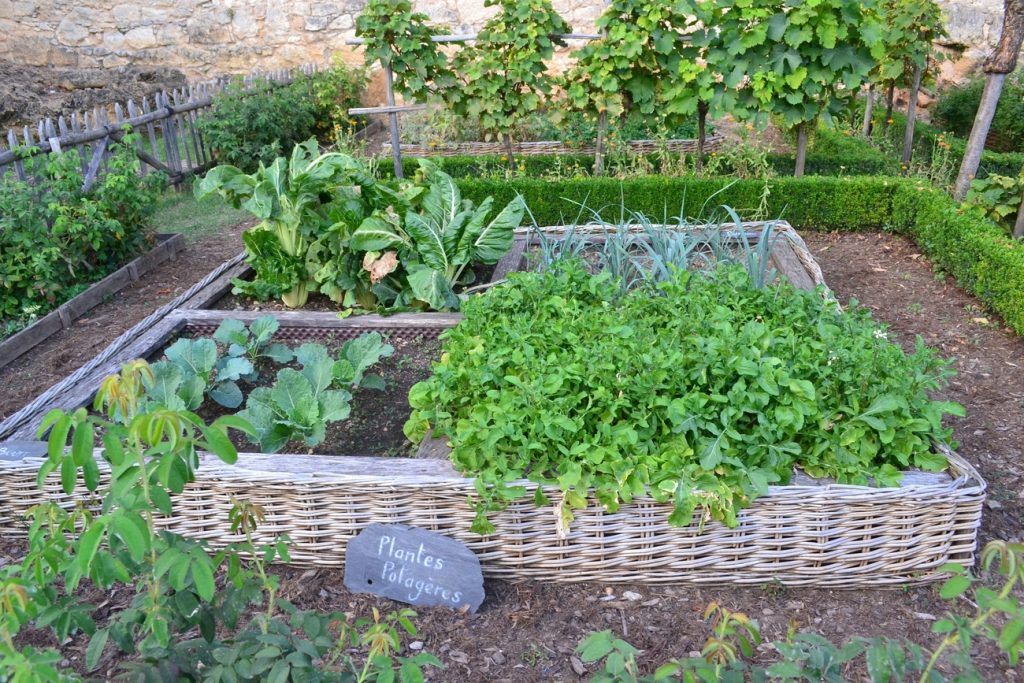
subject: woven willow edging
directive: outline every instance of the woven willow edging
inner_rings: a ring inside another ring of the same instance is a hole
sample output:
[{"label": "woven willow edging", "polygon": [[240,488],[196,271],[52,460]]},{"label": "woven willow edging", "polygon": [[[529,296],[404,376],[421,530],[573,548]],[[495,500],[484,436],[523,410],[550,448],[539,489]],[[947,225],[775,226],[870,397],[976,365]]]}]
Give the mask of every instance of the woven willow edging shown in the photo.
[{"label": "woven willow edging", "polygon": [[[506,153],[505,144],[499,141],[490,142],[475,141],[452,143],[420,144],[400,143],[400,151],[402,155],[415,157],[486,156],[502,155]],[[513,142],[512,148],[513,155],[525,156],[536,155],[592,155],[597,151],[594,144],[574,145],[559,141],[538,141],[536,142]],[[697,139],[673,139],[664,141],[650,140],[633,140],[626,143],[628,150],[633,153],[651,153],[662,151],[678,153],[693,152],[697,151]],[[707,153],[718,149],[725,140],[724,135],[715,133],[705,138],[704,151]],[[385,156],[391,153],[391,143],[384,143],[382,152]]]},{"label": "woven willow edging", "polygon": [[[508,579],[539,579],[548,581],[725,584],[763,584],[767,582],[840,588],[873,587],[925,582],[942,578],[937,569],[949,561],[972,565],[986,486],[977,471],[956,454],[940,446],[950,460],[950,475],[909,474],[899,489],[826,484],[801,478],[799,485],[774,486],[739,516],[740,526],[731,530],[716,522],[682,528],[668,527],[669,506],[642,498],[614,513],[606,513],[592,500],[589,508],[577,512],[567,538],[559,540],[552,506],[536,507],[530,495],[511,503],[505,511],[491,515],[497,532],[484,538],[469,531],[474,514],[467,500],[474,492],[472,480],[459,477],[445,461],[352,457],[243,455],[234,467],[205,456],[196,481],[174,499],[175,517],[164,520],[167,528],[218,547],[241,539],[231,534],[227,520],[232,496],[262,505],[267,519],[258,531],[263,540],[287,533],[294,562],[299,565],[342,567],[347,541],[371,523],[401,523],[434,530],[464,542],[478,555],[486,576]],[[21,515],[41,498],[34,479],[41,459],[0,463],[0,524],[9,529],[25,527]],[[44,496],[69,505],[55,476],[48,483]],[[536,485],[521,481],[530,492]]]}]

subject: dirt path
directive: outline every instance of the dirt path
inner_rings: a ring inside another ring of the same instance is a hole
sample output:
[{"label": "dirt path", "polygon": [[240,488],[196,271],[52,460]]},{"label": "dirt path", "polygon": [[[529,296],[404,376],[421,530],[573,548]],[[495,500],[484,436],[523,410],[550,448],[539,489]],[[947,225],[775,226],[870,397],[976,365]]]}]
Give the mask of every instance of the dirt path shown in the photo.
[{"label": "dirt path", "polygon": [[76,321],[70,329],[61,331],[6,367],[0,369],[0,385],[6,389],[0,393],[0,421],[12,414],[47,388],[87,362],[117,337],[158,308],[180,294],[226,260],[242,250],[241,232],[251,223],[246,222],[216,234],[207,236],[187,245],[174,261],[166,262]]},{"label": "dirt path", "polygon": [[[492,582],[487,584],[487,599],[478,615],[463,615],[439,609],[421,610],[417,623],[424,648],[439,656],[447,668],[428,677],[436,681],[577,681],[583,668],[572,659],[573,648],[590,632],[609,628],[641,649],[646,671],[668,658],[699,651],[709,633],[700,615],[712,599],[759,620],[766,642],[784,638],[791,623],[840,641],[856,635],[907,638],[929,647],[938,642],[930,627],[947,609],[934,586],[901,590],[850,591],[789,589],[769,584],[758,589],[580,585]],[[824,270],[824,276],[844,304],[855,297],[875,312],[900,342],[910,347],[918,333],[944,355],[955,357],[959,374],[945,396],[967,406],[967,418],[954,422],[961,453],[980,468],[990,485],[991,497],[983,518],[982,541],[998,538],[1021,540],[1024,517],[1024,476],[1019,438],[1024,428],[1024,342],[981,311],[978,301],[939,276],[909,240],[881,233],[803,236]],[[82,327],[52,341],[26,361],[25,368],[0,374],[2,384],[26,396],[49,384],[100,347],[102,327],[110,338],[146,312],[144,302],[153,308],[215,265],[213,243],[191,249],[179,261],[151,276],[148,295],[136,290],[96,311]],[[373,604],[389,610],[395,604],[350,594],[343,588],[341,571],[284,568],[281,596],[303,607],[366,614]],[[986,681],[1018,681],[1024,678],[990,648],[979,648],[976,660]],[[63,649],[71,666],[80,663],[86,642],[80,637]],[[19,543],[0,545],[0,561],[17,556]],[[221,259],[238,249],[236,234],[221,244]],[[182,262],[206,264],[186,278]],[[850,680],[861,680],[864,672],[856,669],[846,672]],[[114,672],[109,650],[102,672]],[[770,649],[763,645],[758,658],[770,659]]]}]

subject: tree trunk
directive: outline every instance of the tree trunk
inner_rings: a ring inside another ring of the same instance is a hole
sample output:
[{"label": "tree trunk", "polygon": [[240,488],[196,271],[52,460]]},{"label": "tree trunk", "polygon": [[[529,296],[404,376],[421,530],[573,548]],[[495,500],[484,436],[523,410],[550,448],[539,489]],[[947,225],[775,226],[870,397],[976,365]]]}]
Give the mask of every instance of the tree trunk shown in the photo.
[{"label": "tree trunk", "polygon": [[699,174],[703,169],[703,165],[704,149],[706,141],[706,119],[709,107],[705,102],[698,102],[698,130],[696,160],[696,170]]},{"label": "tree trunk", "polygon": [[954,191],[954,198],[958,201],[963,201],[977,172],[983,152],[985,143],[998,102],[1006,75],[993,73],[987,75],[982,95],[955,184]]},{"label": "tree trunk", "polygon": [[515,169],[515,164],[513,156],[512,145],[510,135],[507,133],[503,133],[502,138],[505,148],[509,170],[514,171]]},{"label": "tree trunk", "polygon": [[1022,192],[1021,200],[1014,228],[1013,235],[1016,238],[1020,238],[1024,237],[1024,192]]},{"label": "tree trunk", "polygon": [[602,110],[599,115],[593,172],[594,176],[599,176],[603,175],[604,159],[604,147],[608,121],[607,114],[607,110]]},{"label": "tree trunk", "polygon": [[996,49],[984,62],[983,69],[986,74],[986,83],[954,188],[954,197],[959,201],[963,200],[976,174],[986,140],[1006,75],[1014,71],[1024,38],[1024,0],[1004,0],[1004,13],[1002,30]]},{"label": "tree trunk", "polygon": [[914,68],[912,85],[909,98],[903,148],[902,163],[904,173],[906,173],[910,163],[912,156],[915,127],[916,109],[923,69],[919,65]]},{"label": "tree trunk", "polygon": [[885,116],[883,124],[883,132],[887,132],[893,115],[895,87],[895,83],[890,83],[886,95],[886,107]]},{"label": "tree trunk", "polygon": [[873,115],[874,97],[874,84],[870,84],[867,93],[865,105],[865,112],[863,121],[862,132],[862,137],[870,137],[873,123],[872,119]]},{"label": "tree trunk", "polygon": [[1008,74],[1014,71],[1024,38],[1024,0],[1004,0],[1004,14],[1001,35],[995,50],[983,63],[983,71],[988,74]]},{"label": "tree trunk", "polygon": [[797,149],[794,176],[801,177],[804,175],[808,138],[808,134],[806,129],[807,123],[803,122],[797,126]]}]

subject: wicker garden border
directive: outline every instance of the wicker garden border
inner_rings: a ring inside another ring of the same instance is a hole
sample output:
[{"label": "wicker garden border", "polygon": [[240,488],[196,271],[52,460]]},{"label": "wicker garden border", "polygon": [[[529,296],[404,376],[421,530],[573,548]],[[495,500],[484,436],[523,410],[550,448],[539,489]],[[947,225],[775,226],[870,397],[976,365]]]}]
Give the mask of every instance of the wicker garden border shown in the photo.
[{"label": "wicker garden border", "polygon": [[[471,533],[473,481],[456,473],[448,461],[432,459],[243,454],[233,467],[206,456],[195,480],[175,501],[175,515],[162,521],[169,529],[219,545],[235,541],[226,518],[232,495],[264,506],[267,518],[259,533],[263,539],[288,534],[294,561],[300,565],[343,566],[346,541],[371,522],[402,523],[438,531],[465,542],[479,556],[486,575],[497,578],[575,581],[762,585],[767,582],[848,588],[928,582],[942,577],[938,569],[949,561],[972,565],[986,485],[973,467],[943,445],[936,446],[952,464],[947,474],[907,473],[900,487],[887,488],[841,485],[796,474],[790,486],[774,486],[739,515],[739,526],[732,530],[717,522],[680,528],[668,527],[669,506],[643,497],[611,514],[595,503],[578,513],[567,535],[561,537],[551,507],[536,507],[530,495],[491,516],[497,532],[485,537]],[[100,381],[126,359],[151,356],[177,333],[210,333],[226,318],[250,321],[264,312],[205,310],[193,306],[206,301],[241,264],[236,263],[91,371],[60,391],[14,438],[33,438],[31,430],[51,407],[73,408],[88,403]],[[422,313],[340,319],[333,313],[292,311],[276,313],[281,324],[277,338],[294,342],[329,337],[345,339],[373,329],[396,335],[436,336],[459,321],[458,313]],[[0,462],[0,523],[11,529],[24,528],[21,514],[41,497],[35,483],[39,459]],[[783,240],[792,250],[781,262],[802,268],[809,287],[820,281],[820,271],[801,261],[799,245]],[[522,234],[506,260],[510,269],[521,265],[528,242]],[[72,505],[55,479],[48,482],[42,496]],[[522,481],[529,492],[537,485]],[[547,491],[557,501],[557,490]]]},{"label": "wicker garden border", "polygon": [[167,260],[174,260],[184,247],[184,236],[180,233],[160,233],[156,235],[157,244],[153,248],[106,277],[17,333],[0,342],[0,368],[5,366],[61,330],[70,328],[74,321],[99,304],[107,297],[118,292]]},{"label": "wicker garden border", "polygon": [[[399,148],[402,156],[427,157],[501,155],[506,154],[507,150],[503,142],[468,141],[451,143],[423,144],[400,143]],[[560,141],[512,142],[512,151],[514,155],[521,155],[594,154],[597,149],[595,144],[575,145]],[[677,153],[693,153],[697,151],[698,143],[697,139],[672,139],[663,141],[655,140],[632,140],[624,143],[631,153],[644,154],[662,151]],[[725,141],[725,136],[717,133],[706,137],[704,148],[705,153],[717,150]],[[383,143],[382,153],[386,155],[391,153],[391,143]]]}]

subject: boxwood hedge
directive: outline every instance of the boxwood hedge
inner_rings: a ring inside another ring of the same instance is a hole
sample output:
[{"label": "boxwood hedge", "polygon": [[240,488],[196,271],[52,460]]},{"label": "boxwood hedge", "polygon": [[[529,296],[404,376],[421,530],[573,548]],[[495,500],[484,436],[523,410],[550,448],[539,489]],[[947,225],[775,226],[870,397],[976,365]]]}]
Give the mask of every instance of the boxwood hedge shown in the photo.
[{"label": "boxwood hedge", "polygon": [[[937,265],[955,276],[962,286],[979,297],[1014,329],[1024,335],[1024,244],[1011,239],[1001,227],[960,209],[950,196],[915,179],[877,177],[816,177],[772,179],[768,185],[767,215],[784,219],[800,230],[841,230],[886,229],[910,236]],[[585,205],[588,219],[596,213],[609,220],[618,218],[623,207],[657,219],[682,215],[697,217],[706,209],[725,203],[748,215],[759,205],[766,183],[756,180],[673,178],[654,176],[620,181],[602,178],[552,181],[525,177],[511,181],[464,178],[459,181],[464,197],[478,202],[490,194],[498,205],[521,193],[539,226],[574,223]]]}]

